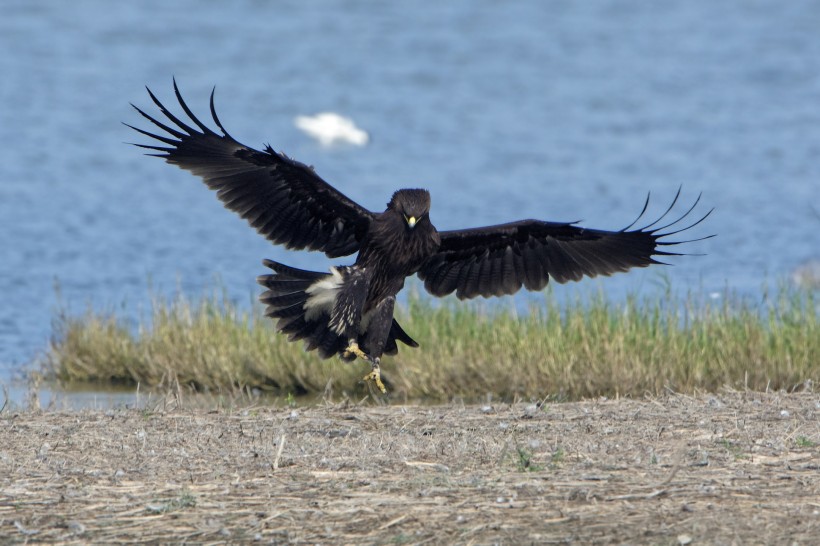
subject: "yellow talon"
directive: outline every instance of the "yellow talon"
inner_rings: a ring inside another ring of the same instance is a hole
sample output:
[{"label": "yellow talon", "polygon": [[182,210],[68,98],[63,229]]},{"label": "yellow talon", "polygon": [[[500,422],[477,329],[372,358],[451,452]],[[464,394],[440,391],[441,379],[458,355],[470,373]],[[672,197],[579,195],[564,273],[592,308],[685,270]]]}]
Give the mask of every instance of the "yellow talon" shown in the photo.
[{"label": "yellow talon", "polygon": [[348,346],[344,352],[346,357],[353,355],[366,360],[370,360],[370,358],[365,352],[361,350],[356,341],[351,340]]},{"label": "yellow talon", "polygon": [[380,375],[379,358],[372,358],[360,348],[355,340],[350,340],[348,346],[342,354],[347,358],[353,355],[368,361],[371,363],[371,372],[366,375],[363,379],[365,382],[369,381],[373,381],[375,385],[380,391],[381,393],[386,394],[386,388],[381,379]]},{"label": "yellow talon", "polygon": [[368,381],[372,380],[381,393],[386,394],[386,389],[380,377],[380,369],[378,365],[374,365],[370,373],[367,374],[363,379],[364,381]]}]

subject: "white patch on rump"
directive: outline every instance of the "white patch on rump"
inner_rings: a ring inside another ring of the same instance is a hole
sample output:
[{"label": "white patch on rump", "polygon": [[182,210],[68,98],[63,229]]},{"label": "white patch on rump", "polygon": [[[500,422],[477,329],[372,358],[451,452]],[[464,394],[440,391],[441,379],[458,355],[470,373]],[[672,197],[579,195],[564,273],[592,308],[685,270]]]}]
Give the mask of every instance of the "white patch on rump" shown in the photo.
[{"label": "white patch on rump", "polygon": [[304,293],[308,294],[308,298],[304,305],[306,319],[310,320],[315,318],[325,311],[329,315],[335,303],[339,291],[344,283],[344,279],[337,268],[331,267],[330,269],[331,275],[315,282],[306,289]]}]

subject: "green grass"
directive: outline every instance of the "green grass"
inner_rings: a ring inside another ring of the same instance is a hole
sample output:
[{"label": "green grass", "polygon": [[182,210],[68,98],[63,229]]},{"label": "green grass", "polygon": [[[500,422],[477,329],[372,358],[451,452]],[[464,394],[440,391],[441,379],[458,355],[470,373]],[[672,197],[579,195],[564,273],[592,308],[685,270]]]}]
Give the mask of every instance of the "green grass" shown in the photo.
[{"label": "green grass", "polygon": [[543,466],[534,463],[532,459],[533,455],[530,451],[520,447],[516,447],[517,457],[516,465],[519,472],[538,472],[543,470]]},{"label": "green grass", "polygon": [[161,514],[183,510],[187,508],[191,508],[196,507],[196,499],[188,490],[184,490],[180,496],[169,500],[148,505],[147,511],[152,514]]},{"label": "green grass", "polygon": [[[412,292],[396,314],[404,329],[422,345],[418,350],[400,345],[400,355],[383,359],[382,373],[393,395],[444,400],[457,395],[474,400],[489,393],[503,398],[552,396],[573,399],[603,395],[641,395],[670,389],[681,392],[712,391],[726,386],[756,390],[791,388],[807,380],[820,381],[820,334],[817,293],[783,288],[776,296],[753,303],[723,297],[718,304],[679,298],[668,293],[649,298],[630,297],[616,305],[599,293],[560,306],[548,290],[542,302],[523,314],[510,307],[477,302],[438,301]],[[323,361],[275,332],[273,321],[262,316],[261,308],[244,311],[215,295],[195,302],[184,298],[155,301],[149,317],[136,326],[127,327],[114,313],[87,312],[77,317],[61,312],[55,319],[54,339],[46,356],[47,373],[63,382],[111,382],[151,386],[179,384],[201,390],[219,391],[255,387],[282,395],[325,392],[364,392],[360,379],[370,369],[362,360],[348,365],[336,359]]]}]

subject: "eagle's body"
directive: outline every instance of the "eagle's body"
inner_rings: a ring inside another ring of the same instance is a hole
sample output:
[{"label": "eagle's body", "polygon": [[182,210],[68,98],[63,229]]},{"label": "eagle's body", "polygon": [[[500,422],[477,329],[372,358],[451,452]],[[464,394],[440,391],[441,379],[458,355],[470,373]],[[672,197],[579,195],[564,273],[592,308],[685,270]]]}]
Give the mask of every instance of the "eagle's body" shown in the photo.
[{"label": "eagle's body", "polygon": [[430,193],[423,189],[396,190],[382,214],[365,209],[322,180],[311,168],[267,147],[262,152],[240,144],[227,133],[217,118],[211,93],[211,114],[221,134],[215,132],[196,118],[182,99],[175,82],[174,90],[181,107],[197,128],[191,127],[169,112],[149,90],[152,100],[173,125],[166,125],[135,107],[140,114],[171,136],[162,136],[133,127],[137,131],[166,145],[139,145],[159,152],[159,156],[201,177],[231,211],[235,211],[272,242],[294,249],[320,250],[331,258],[359,253],[353,265],[331,268],[330,273],[307,272],[268,260],[263,262],[274,271],[257,279],[267,290],[260,298],[267,306],[267,315],[278,319],[277,327],[293,340],[304,339],[308,350],[317,349],[323,359],[337,354],[347,360],[362,356],[371,362],[372,370],[368,376],[382,389],[378,365],[382,354],[396,354],[398,341],[414,347],[418,344],[405,333],[393,317],[394,300],[409,275],[418,274],[428,291],[438,297],[455,292],[459,299],[513,294],[523,286],[529,290],[542,290],[551,278],[561,283],[660,263],[653,256],[676,254],[660,248],[686,241],[661,241],[664,237],[686,230],[702,221],[710,211],[691,225],[671,232],[663,231],[689,215],[698,201],[676,220],[664,226],[654,227],[672,208],[678,196],[660,219],[642,228],[607,231],[582,228],[572,223],[525,220],[494,226],[438,232],[430,220]]},{"label": "eagle's body", "polygon": [[403,287],[407,277],[415,273],[440,247],[440,237],[428,217],[430,198],[426,189],[397,190],[383,213],[375,215],[362,240],[357,260],[352,266],[332,267],[330,274],[303,271],[268,260],[263,262],[276,273],[259,277],[257,281],[268,289],[260,298],[267,306],[267,314],[278,319],[278,328],[293,339],[305,339],[308,350],[316,348],[323,359],[338,354],[347,361],[362,355],[377,364],[383,353],[394,354],[398,351],[397,340],[413,347],[418,345],[401,328],[393,318],[394,298]]}]

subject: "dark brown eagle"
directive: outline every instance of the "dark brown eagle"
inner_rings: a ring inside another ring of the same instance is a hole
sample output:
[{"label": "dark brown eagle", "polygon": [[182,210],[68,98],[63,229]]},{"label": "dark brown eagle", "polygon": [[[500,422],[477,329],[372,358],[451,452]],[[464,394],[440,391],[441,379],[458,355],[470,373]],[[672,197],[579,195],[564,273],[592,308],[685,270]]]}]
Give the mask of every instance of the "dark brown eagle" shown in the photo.
[{"label": "dark brown eagle", "polygon": [[[268,147],[261,151],[245,146],[230,136],[217,118],[212,91],[209,106],[219,134],[200,121],[186,105],[174,81],[176,99],[194,127],[173,115],[148,88],[149,96],[167,119],[164,123],[131,105],[167,137],[125,124],[164,145],[136,145],[160,152],[153,154],[202,178],[229,210],[235,211],[268,240],[291,249],[318,250],[333,258],[359,253],[353,265],[330,268],[330,274],[300,270],[267,259],[262,263],[274,271],[257,279],[267,290],[259,297],[267,306],[265,314],[278,319],[277,328],[292,340],[306,339],[306,350],[317,349],[322,359],[338,354],[347,361],[360,357],[370,361],[371,371],[364,379],[373,381],[383,393],[379,365],[382,354],[397,354],[399,341],[414,348],[418,345],[393,318],[395,298],[409,276],[416,273],[433,296],[444,296],[454,292],[459,299],[513,294],[523,287],[535,291],[543,289],[551,278],[560,283],[615,273],[660,262],[654,257],[681,254],[662,249],[688,241],[669,241],[661,239],[688,229],[704,220],[712,210],[684,228],[667,231],[692,212],[700,198],[679,218],[663,226],[655,227],[671,210],[681,191],[661,218],[642,228],[632,229],[637,220],[619,232],[583,228],[572,223],[525,220],[493,226],[438,232],[430,220],[430,193],[423,189],[400,189],[393,194],[384,213],[368,211],[319,178],[314,169]],[[648,197],[640,216],[647,210]]]}]

